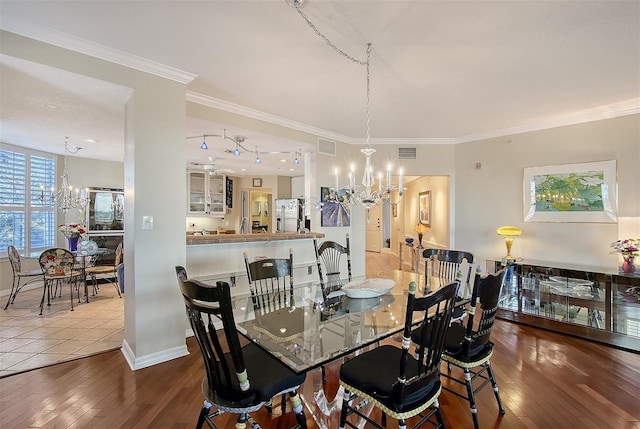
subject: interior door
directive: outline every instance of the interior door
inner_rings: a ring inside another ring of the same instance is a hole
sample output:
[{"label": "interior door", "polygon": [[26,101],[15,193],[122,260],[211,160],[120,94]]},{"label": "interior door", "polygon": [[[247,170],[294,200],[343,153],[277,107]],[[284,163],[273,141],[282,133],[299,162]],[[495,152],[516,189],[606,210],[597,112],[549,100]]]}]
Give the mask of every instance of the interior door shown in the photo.
[{"label": "interior door", "polygon": [[376,205],[369,210],[369,221],[366,225],[366,240],[365,249],[366,251],[381,252],[382,234],[381,236],[382,228],[382,219],[381,217],[382,213],[380,205]]}]

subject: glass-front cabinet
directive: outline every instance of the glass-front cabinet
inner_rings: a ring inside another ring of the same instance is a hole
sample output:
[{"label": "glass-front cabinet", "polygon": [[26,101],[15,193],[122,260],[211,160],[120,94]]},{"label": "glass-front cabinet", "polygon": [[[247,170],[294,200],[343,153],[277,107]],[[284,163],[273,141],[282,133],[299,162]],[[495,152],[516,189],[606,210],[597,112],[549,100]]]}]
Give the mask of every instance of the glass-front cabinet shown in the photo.
[{"label": "glass-front cabinet", "polygon": [[[617,347],[640,352],[640,272],[630,275],[614,272],[607,269],[541,261],[531,261],[523,260],[509,264],[513,269],[507,271],[499,305],[498,317],[609,344]],[[501,260],[487,260],[487,271],[495,272],[503,268]]]},{"label": "glass-front cabinet", "polygon": [[187,181],[188,187],[187,194],[188,198],[187,205],[187,214],[192,215],[206,215],[223,217],[225,213],[225,177],[220,175],[212,175],[208,172],[196,171],[189,171],[187,174]]}]

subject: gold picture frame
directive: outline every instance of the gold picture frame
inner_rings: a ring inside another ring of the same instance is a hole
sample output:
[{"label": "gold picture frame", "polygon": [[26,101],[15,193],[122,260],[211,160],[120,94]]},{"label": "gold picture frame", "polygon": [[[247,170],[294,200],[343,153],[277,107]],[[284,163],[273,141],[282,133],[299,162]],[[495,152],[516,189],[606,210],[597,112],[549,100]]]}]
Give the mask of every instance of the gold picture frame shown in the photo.
[{"label": "gold picture frame", "polygon": [[262,178],[253,178],[253,187],[262,187]]}]

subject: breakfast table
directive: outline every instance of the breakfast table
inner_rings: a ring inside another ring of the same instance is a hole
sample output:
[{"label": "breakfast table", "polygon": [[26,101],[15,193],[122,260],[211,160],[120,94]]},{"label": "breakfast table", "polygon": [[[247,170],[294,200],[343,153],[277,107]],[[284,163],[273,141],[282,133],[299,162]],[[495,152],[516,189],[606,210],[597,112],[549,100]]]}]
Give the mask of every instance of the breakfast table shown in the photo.
[{"label": "breakfast table", "polygon": [[[84,285],[84,296],[88,304],[89,302],[88,285],[87,283],[86,268],[94,265],[96,261],[99,257],[115,253],[115,250],[110,248],[91,248],[84,250],[76,250],[71,252],[74,256],[77,263],[77,266],[80,272],[80,280]],[[80,296],[78,301],[80,302]]]}]

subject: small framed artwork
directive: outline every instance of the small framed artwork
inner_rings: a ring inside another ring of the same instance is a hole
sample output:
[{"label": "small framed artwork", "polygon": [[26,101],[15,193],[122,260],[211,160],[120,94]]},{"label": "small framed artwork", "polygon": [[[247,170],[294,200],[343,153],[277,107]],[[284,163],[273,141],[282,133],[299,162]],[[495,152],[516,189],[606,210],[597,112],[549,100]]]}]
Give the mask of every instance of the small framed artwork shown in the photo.
[{"label": "small framed artwork", "polygon": [[397,217],[397,203],[393,203],[392,205],[391,203],[392,215],[393,217]]},{"label": "small framed artwork", "polygon": [[431,204],[430,191],[419,192],[419,222],[424,225],[430,226],[430,220]]},{"label": "small framed artwork", "polygon": [[253,178],[253,187],[262,187],[262,179],[260,178]]},{"label": "small framed artwork", "polygon": [[573,164],[555,165],[541,167],[530,167],[524,169],[523,193],[524,197],[524,222],[603,222],[615,223],[617,219],[616,210],[617,201],[616,190],[616,160]]}]

